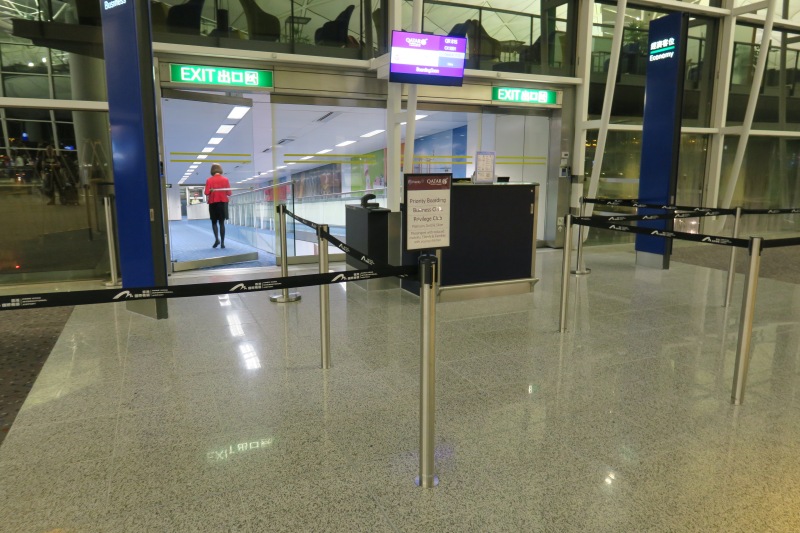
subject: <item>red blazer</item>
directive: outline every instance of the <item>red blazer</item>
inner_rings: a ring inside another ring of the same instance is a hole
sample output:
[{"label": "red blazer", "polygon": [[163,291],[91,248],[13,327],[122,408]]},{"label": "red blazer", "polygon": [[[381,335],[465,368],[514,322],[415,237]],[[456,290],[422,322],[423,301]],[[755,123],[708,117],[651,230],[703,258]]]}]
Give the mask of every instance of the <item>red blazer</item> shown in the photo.
[{"label": "red blazer", "polygon": [[[223,202],[227,203],[231,194],[230,190],[221,191],[217,189],[230,189],[229,179],[221,174],[217,174],[207,179],[204,193],[207,197],[208,204]],[[215,192],[210,192],[210,189],[215,189]]]}]

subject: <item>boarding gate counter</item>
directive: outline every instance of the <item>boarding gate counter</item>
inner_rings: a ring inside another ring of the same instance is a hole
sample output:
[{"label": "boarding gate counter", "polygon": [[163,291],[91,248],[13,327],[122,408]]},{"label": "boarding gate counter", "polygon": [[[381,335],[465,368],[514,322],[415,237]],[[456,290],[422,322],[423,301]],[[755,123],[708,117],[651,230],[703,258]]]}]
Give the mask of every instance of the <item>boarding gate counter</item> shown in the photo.
[{"label": "boarding gate counter", "polygon": [[[454,183],[451,192],[451,226],[450,247],[441,250],[439,301],[450,301],[530,292],[537,281],[535,274],[536,244],[539,184],[533,183],[502,183],[486,184]],[[388,261],[388,251],[383,243],[392,242],[386,232],[392,233],[391,214],[387,209],[372,209],[348,205],[347,242],[375,259]],[[402,264],[416,264],[419,252],[403,252]],[[418,282],[403,280],[401,287],[418,294]],[[347,260],[351,267],[365,268],[361,262]]]}]

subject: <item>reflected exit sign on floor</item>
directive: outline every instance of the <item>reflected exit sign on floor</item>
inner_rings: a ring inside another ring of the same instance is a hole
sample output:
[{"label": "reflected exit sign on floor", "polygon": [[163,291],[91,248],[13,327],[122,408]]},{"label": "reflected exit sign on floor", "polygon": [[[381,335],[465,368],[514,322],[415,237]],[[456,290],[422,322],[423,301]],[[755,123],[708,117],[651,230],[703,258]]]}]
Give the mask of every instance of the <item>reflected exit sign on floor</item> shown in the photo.
[{"label": "reflected exit sign on floor", "polygon": [[557,106],[561,104],[561,92],[559,91],[536,89],[505,87],[492,87],[492,101],[526,104]]},{"label": "reflected exit sign on floor", "polygon": [[231,86],[257,88],[273,88],[273,72],[264,70],[204,66],[198,65],[170,64],[170,82],[186,83],[210,86]]}]

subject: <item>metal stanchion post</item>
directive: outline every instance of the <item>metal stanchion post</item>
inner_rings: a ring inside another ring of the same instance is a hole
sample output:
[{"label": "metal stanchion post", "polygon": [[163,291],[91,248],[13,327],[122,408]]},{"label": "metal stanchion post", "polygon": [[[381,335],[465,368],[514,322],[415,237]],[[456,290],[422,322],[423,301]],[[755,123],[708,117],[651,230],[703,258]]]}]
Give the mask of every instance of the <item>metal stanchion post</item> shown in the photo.
[{"label": "metal stanchion post", "polygon": [[[328,369],[331,367],[330,354],[330,309],[329,288],[329,284],[320,284],[320,313],[321,343],[321,369]],[[328,233],[329,229],[329,225],[320,225],[318,232],[319,262],[319,273],[323,274],[328,272],[328,242],[323,233]]]},{"label": "metal stanchion post", "polygon": [[438,485],[438,478],[434,473],[434,442],[435,420],[435,316],[436,298],[435,291],[437,261],[434,255],[422,255],[419,261],[420,285],[421,327],[420,414],[420,451],[419,476],[416,480],[417,485],[427,489]]},{"label": "metal stanchion post", "polygon": [[733,405],[742,405],[749,363],[753,322],[760,263],[760,258],[762,246],[762,237],[751,237],[749,250],[750,256],[749,268],[747,273],[739,327],[739,334],[733,379],[732,400]]},{"label": "metal stanchion post", "polygon": [[564,241],[562,267],[561,307],[560,312],[560,319],[559,332],[566,332],[566,321],[570,275],[571,248],[572,242],[572,216],[568,213],[565,217],[564,232]]},{"label": "metal stanchion post", "polygon": [[[280,218],[279,224],[279,232],[281,259],[281,277],[288,277],[288,252],[286,223],[287,219],[286,212],[286,204],[279,204],[277,211]],[[294,302],[301,299],[300,293],[289,293],[288,288],[283,288],[281,295],[276,295],[270,296],[270,301],[280,303]]]},{"label": "metal stanchion post", "polygon": [[[723,307],[729,307],[731,301],[734,279],[735,275],[737,247],[733,246],[731,248],[729,268],[727,280],[725,302]],[[737,207],[735,217],[733,232],[733,239],[738,238],[740,222],[742,211],[742,207]]]},{"label": "metal stanchion post", "polygon": [[111,274],[111,281],[105,285],[109,286],[115,286],[119,285],[119,281],[118,277],[114,234],[113,219],[110,198],[106,195],[103,199],[105,215],[106,232]]},{"label": "metal stanchion post", "polygon": [[[577,246],[576,269],[571,271],[572,274],[579,275],[586,275],[590,273],[592,269],[585,268],[583,260],[583,245],[584,225],[579,225],[577,233]],[[585,217],[585,203],[582,196],[580,199],[580,216]]]}]

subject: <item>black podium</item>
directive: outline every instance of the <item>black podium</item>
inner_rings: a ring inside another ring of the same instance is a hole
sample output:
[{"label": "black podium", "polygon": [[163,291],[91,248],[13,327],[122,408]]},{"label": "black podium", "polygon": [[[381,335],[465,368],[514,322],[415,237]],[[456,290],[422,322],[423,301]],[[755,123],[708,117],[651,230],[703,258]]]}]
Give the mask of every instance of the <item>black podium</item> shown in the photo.
[{"label": "black podium", "polygon": [[[389,209],[378,207],[363,207],[359,205],[346,205],[346,243],[374,260],[379,262],[388,263]],[[370,266],[348,255],[345,260],[348,266],[358,269],[364,269]]]}]

